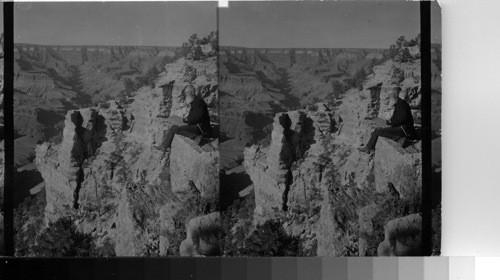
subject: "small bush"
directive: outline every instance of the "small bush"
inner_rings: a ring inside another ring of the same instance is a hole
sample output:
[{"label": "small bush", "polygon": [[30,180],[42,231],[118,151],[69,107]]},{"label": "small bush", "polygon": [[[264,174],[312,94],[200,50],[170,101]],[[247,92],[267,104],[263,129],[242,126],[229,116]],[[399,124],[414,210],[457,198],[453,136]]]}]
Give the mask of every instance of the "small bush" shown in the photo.
[{"label": "small bush", "polygon": [[241,256],[240,248],[244,247],[244,243],[247,236],[251,231],[253,224],[253,211],[255,207],[255,200],[253,195],[249,195],[242,200],[237,200],[229,207],[225,211],[221,212],[223,232],[224,236],[224,256]]},{"label": "small bush", "polygon": [[348,89],[347,87],[338,81],[337,80],[333,80],[331,84],[333,93],[332,96],[332,101],[336,101],[344,96],[344,94]]},{"label": "small bush", "polygon": [[14,218],[15,240],[15,256],[30,256],[30,251],[31,247],[44,225],[44,209],[46,205],[46,201],[45,192],[41,192],[36,195],[27,198],[15,209]]},{"label": "small bush", "polygon": [[191,52],[191,47],[188,42],[184,42],[181,47],[179,51],[176,54],[176,56],[180,57],[184,57]]},{"label": "small bush", "polygon": [[245,245],[241,250],[242,255],[247,256],[295,256],[301,256],[303,253],[301,242],[299,237],[291,236],[286,233],[282,226],[281,222],[270,220],[263,224],[256,227],[256,228],[245,241]]},{"label": "small bush", "polygon": [[[156,87],[155,86],[155,81],[158,77],[160,73],[160,72],[156,66],[152,66],[143,76],[136,77],[137,83],[135,87],[131,87],[129,88],[134,88],[136,90],[142,86],[146,86],[147,85],[152,88]],[[128,82],[127,83],[131,85],[133,85]]]},{"label": "small bush", "polygon": [[146,74],[146,81],[147,85],[148,85],[152,88],[156,87],[155,86],[155,79],[159,77],[160,72],[156,66],[154,66],[148,70]]},{"label": "small bush", "polygon": [[209,201],[205,199],[200,196],[199,192],[193,190],[191,193],[187,194],[187,198],[183,202],[182,208],[177,211],[172,218],[174,222],[175,227],[174,231],[164,233],[167,237],[170,244],[167,255],[180,256],[179,248],[181,243],[186,237],[186,224],[192,219],[203,215],[212,212],[214,206]]},{"label": "small bush", "polygon": [[401,62],[412,62],[413,60],[413,58],[410,53],[408,48],[405,48],[402,53],[401,56]]},{"label": "small bush", "polygon": [[124,86],[125,90],[125,94],[128,96],[130,96],[130,94],[137,90],[136,85],[130,78],[125,78],[123,81]]},{"label": "small bush", "polygon": [[73,220],[68,217],[64,217],[51,224],[45,229],[40,234],[30,249],[32,255],[39,257],[81,257],[94,256],[95,248],[90,234],[84,234],[77,231]]},{"label": "small bush", "polygon": [[218,33],[217,31],[213,31],[208,35],[210,44],[214,52],[214,54],[217,54],[218,52]]},{"label": "small bush", "polygon": [[363,88],[363,83],[366,79],[367,75],[368,76],[364,68],[361,68],[352,78],[348,79],[345,81],[348,88],[357,88],[358,90],[362,90]]},{"label": "small bush", "polygon": [[199,45],[194,48],[193,60],[199,60],[203,58],[204,56],[203,52],[200,46]]}]

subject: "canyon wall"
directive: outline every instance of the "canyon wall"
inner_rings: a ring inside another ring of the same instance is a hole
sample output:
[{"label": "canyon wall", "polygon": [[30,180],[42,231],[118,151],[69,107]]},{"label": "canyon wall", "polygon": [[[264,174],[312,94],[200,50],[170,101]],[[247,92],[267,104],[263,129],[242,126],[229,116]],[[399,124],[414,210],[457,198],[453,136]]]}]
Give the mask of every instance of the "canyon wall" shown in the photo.
[{"label": "canyon wall", "polygon": [[[181,220],[172,221],[181,215],[187,222],[194,217],[179,213],[185,211],[187,199],[197,195],[210,205],[192,215],[203,215],[205,211],[214,211],[218,206],[218,139],[212,140],[200,146],[193,140],[175,135],[171,150],[166,152],[163,146],[167,132],[173,124],[181,124],[180,118],[186,105],[181,97],[183,88],[188,84],[193,84],[209,106],[213,118],[217,120],[217,86],[215,57],[204,61],[192,61],[181,59],[167,66],[167,71],[157,81],[157,85],[168,83],[167,89],[143,87],[133,97],[103,103],[96,107],[69,111],[65,116],[62,143],[44,143],[36,147],[36,163],[45,183],[46,200],[45,217],[46,225],[68,215],[75,220],[78,230],[92,235],[97,245],[110,244],[117,256],[139,256],[165,254],[174,254],[179,251],[179,244],[185,237],[185,226]],[[194,79],[190,74],[194,70],[198,73]]]},{"label": "canyon wall", "polygon": [[[300,237],[306,249],[315,250],[318,256],[376,255],[378,246],[384,239],[384,229],[387,221],[409,214],[418,214],[419,208],[407,208],[402,212],[390,203],[420,205],[421,183],[421,152],[419,143],[405,148],[392,140],[379,138],[373,155],[362,153],[357,149],[367,142],[371,132],[379,126],[377,120],[384,112],[385,89],[403,85],[402,97],[406,98],[407,93],[419,88],[411,74],[404,75],[405,79],[394,82],[394,69],[415,69],[413,65],[396,64],[389,61],[374,69],[375,73],[367,78],[362,90],[352,89],[346,93],[338,106],[330,107],[324,103],[315,104],[300,110],[276,114],[274,119],[270,146],[251,146],[245,150],[244,166],[254,185],[255,199],[254,222],[260,224],[273,218],[284,221],[283,225],[290,234]],[[370,207],[377,210],[372,218],[364,215]],[[419,103],[419,90],[417,96],[410,96],[409,102]],[[376,228],[370,231],[369,224]]]}]

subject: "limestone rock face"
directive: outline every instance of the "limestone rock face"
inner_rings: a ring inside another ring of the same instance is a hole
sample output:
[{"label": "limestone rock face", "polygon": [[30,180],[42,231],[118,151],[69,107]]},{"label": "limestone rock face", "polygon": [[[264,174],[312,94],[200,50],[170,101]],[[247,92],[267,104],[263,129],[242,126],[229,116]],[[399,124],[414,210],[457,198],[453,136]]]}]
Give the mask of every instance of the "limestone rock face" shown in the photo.
[{"label": "limestone rock face", "polygon": [[408,102],[414,113],[417,121],[420,119],[420,97],[421,87],[420,83],[421,79],[420,75],[420,61],[418,60],[413,63],[404,63],[392,61],[390,60],[381,65],[375,66],[373,70],[374,74],[370,75],[364,85],[364,89],[370,89],[379,88],[377,95],[379,109],[376,111],[376,116],[383,119],[388,119],[388,116],[390,109],[388,102],[390,96],[393,89],[397,86],[401,87],[401,92],[399,93],[399,97]]},{"label": "limestone rock face", "polygon": [[421,152],[419,151],[411,153],[403,149],[395,142],[388,139],[381,138],[377,142],[374,163],[375,186],[379,192],[383,192],[388,184],[392,184],[402,197],[414,196],[418,195],[416,191],[421,190],[422,180]]},{"label": "limestone rock face", "polygon": [[193,85],[200,96],[204,99],[207,104],[212,121],[218,121],[218,92],[217,69],[217,57],[211,57],[204,61],[199,60],[195,61],[189,60],[182,58],[175,63],[166,65],[166,74],[158,79],[158,84],[164,84],[175,81],[171,90],[171,107],[170,114],[173,116],[184,117],[187,112],[187,107],[184,101],[183,89],[188,85]]},{"label": "limestone rock face", "polygon": [[172,191],[177,194],[181,194],[187,191],[192,183],[200,192],[202,197],[211,197],[215,200],[219,194],[219,153],[217,140],[200,147],[192,140],[183,136],[176,135],[173,140],[170,157],[170,171]]},{"label": "limestone rock face", "polygon": [[317,253],[318,256],[330,256],[334,253],[338,251],[336,244],[336,239],[338,238],[339,230],[339,226],[338,222],[335,218],[335,209],[331,203],[329,203],[331,200],[328,193],[326,193],[321,208],[318,230],[317,238],[318,242],[318,246]]},{"label": "limestone rock face", "polygon": [[[214,204],[218,204],[218,144],[213,141],[200,147],[197,142],[180,136],[175,136],[171,154],[164,152],[163,146],[167,132],[173,125],[182,123],[179,117],[170,113],[176,108],[185,107],[182,99],[176,99],[174,94],[180,94],[183,81],[165,92],[160,88],[143,87],[136,92],[134,97],[100,104],[96,107],[70,111],[66,115],[62,140],[60,144],[46,143],[37,146],[35,163],[45,182],[46,199],[45,220],[47,224],[64,216],[71,216],[75,221],[78,230],[92,235],[97,246],[111,245],[118,256],[140,256],[159,255],[161,246],[172,246],[163,230],[183,203],[182,190],[194,185],[204,197],[212,198]],[[164,74],[158,79],[178,82],[175,78],[181,79],[182,73],[175,73],[176,69],[188,64],[197,71],[198,76],[193,83],[208,100],[217,96],[217,80],[207,78],[214,77],[216,69],[213,61],[201,61],[195,62],[182,60],[169,65],[170,72]],[[185,236],[176,237],[182,240]]]},{"label": "limestone rock face", "polygon": [[265,217],[277,209],[286,210],[288,206],[290,187],[293,183],[293,177],[292,164],[300,158],[304,157],[304,154],[310,150],[315,151],[320,144],[315,142],[320,140],[324,135],[329,134],[333,127],[333,112],[323,104],[320,104],[302,111],[295,111],[277,114],[274,120],[270,146],[261,149],[257,146],[252,146],[244,151],[245,158],[244,165],[255,187],[255,191],[256,207],[255,212],[257,216]]}]

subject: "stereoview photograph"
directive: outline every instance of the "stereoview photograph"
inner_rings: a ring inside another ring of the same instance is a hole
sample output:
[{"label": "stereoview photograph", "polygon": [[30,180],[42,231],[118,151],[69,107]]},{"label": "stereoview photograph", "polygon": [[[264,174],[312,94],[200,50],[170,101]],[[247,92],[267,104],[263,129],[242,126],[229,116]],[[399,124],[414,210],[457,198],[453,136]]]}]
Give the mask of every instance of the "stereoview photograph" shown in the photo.
[{"label": "stereoview photograph", "polygon": [[[224,233],[223,254],[227,256],[409,256],[422,255],[422,161],[420,15],[419,2],[305,2],[233,2],[219,13],[220,50],[219,54],[220,112],[221,204]],[[433,42],[432,46],[433,92],[433,138],[440,142],[440,7],[433,4]],[[433,201],[433,254],[440,254],[440,198]],[[435,176],[440,177],[440,151],[433,155]],[[440,186],[431,186],[438,191]]]},{"label": "stereoview photograph", "polygon": [[14,10],[15,53],[14,101],[15,133],[15,255],[40,257],[93,256],[182,256],[219,254],[217,231],[199,230],[200,225],[217,223],[219,219],[218,85],[217,66],[218,43],[217,34],[217,2],[169,2],[17,3]]},{"label": "stereoview photograph", "polygon": [[[230,2],[228,8],[217,8],[217,2],[16,3],[14,13],[14,204],[15,255],[32,257],[199,256],[420,256],[432,244],[432,255],[440,255],[441,213],[441,20],[438,3],[432,3],[430,50],[421,48],[429,34],[422,34],[419,2],[362,1],[330,2],[320,1]],[[431,69],[431,89],[423,87],[422,74]],[[433,166],[423,166],[422,161],[429,155]],[[431,169],[432,185],[423,177]],[[424,107],[432,112],[430,123],[424,112]],[[431,228],[431,241],[422,233]],[[431,51],[430,68],[424,57]],[[423,144],[432,141],[431,151]]]}]

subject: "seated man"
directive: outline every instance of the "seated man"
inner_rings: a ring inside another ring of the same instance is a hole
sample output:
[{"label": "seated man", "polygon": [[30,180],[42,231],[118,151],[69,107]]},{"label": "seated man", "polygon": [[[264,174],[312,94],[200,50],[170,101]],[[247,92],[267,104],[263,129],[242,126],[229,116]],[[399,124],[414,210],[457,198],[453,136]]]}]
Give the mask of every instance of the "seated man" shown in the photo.
[{"label": "seated man", "polygon": [[210,122],[210,118],[207,106],[203,98],[196,94],[194,86],[188,84],[183,91],[185,96],[186,104],[190,105],[189,113],[188,113],[187,117],[183,118],[183,122],[187,124],[180,126],[175,125],[171,127],[166,137],[165,149],[170,149],[172,141],[175,134],[181,135],[192,139],[199,135],[205,135],[210,133],[211,129]]},{"label": "seated man", "polygon": [[389,102],[390,106],[393,107],[393,112],[391,117],[386,122],[389,127],[383,128],[378,128],[372,133],[367,145],[359,150],[363,152],[368,153],[373,151],[375,147],[378,137],[381,136],[396,141],[404,137],[411,137],[414,135],[415,131],[413,118],[409,104],[405,101],[399,98],[399,93],[402,88],[396,87],[392,94],[391,98]]}]

